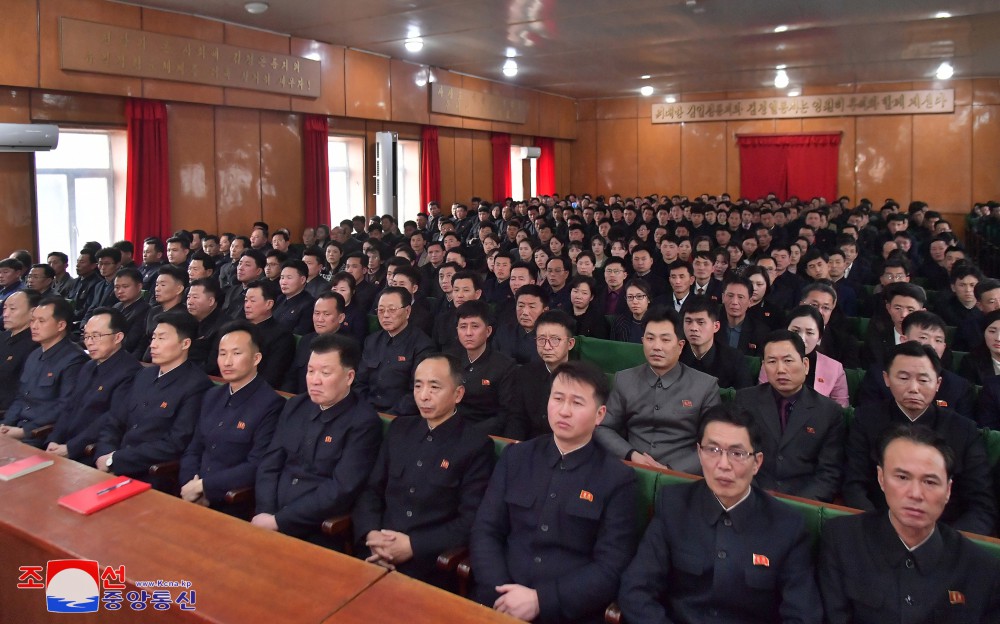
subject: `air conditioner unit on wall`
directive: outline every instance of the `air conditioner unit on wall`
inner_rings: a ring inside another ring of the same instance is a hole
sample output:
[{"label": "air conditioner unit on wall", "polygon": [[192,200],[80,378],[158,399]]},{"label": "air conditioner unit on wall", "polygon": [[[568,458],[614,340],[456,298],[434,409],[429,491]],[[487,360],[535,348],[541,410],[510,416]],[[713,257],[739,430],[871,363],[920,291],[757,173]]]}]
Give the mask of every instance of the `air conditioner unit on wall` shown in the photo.
[{"label": "air conditioner unit on wall", "polygon": [[59,130],[56,125],[36,124],[24,124],[0,123],[0,152],[26,152],[49,151],[55,148],[58,144]]},{"label": "air conditioner unit on wall", "polygon": [[375,178],[376,214],[380,216],[388,214],[398,219],[398,190],[400,186],[399,181],[398,134],[394,132],[377,132],[375,143],[376,152],[375,157]]}]

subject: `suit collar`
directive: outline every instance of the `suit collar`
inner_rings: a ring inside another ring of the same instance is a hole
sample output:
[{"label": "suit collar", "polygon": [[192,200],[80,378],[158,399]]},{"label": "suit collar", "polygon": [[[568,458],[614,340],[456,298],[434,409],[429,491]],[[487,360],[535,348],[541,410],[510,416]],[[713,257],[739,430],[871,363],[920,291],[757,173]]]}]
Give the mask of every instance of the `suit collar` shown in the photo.
[{"label": "suit collar", "polygon": [[676,382],[682,375],[684,366],[679,360],[672,369],[662,376],[658,376],[648,364],[642,365],[640,371],[640,380],[646,385],[650,387],[655,387],[658,385],[665,388]]},{"label": "suit collar", "polygon": [[566,455],[563,455],[555,444],[554,437],[548,436],[542,451],[545,458],[546,465],[552,468],[559,467],[564,470],[573,470],[583,465],[587,464],[594,455],[596,451],[596,444],[593,438],[583,446],[573,451]]},{"label": "suit collar", "polygon": [[897,568],[905,565],[908,559],[912,559],[919,570],[924,574],[930,574],[937,570],[941,559],[944,553],[944,545],[940,530],[937,526],[931,536],[921,545],[913,551],[909,551],[896,532],[891,523],[888,512],[880,512],[876,532],[876,542],[883,558],[891,566]]},{"label": "suit collar", "polygon": [[694,487],[698,489],[696,496],[699,500],[697,504],[703,519],[709,526],[714,526],[728,518],[731,522],[734,530],[738,533],[750,525],[755,515],[760,495],[752,485],[749,496],[730,511],[726,511],[718,499],[708,486],[707,482],[703,478]]}]

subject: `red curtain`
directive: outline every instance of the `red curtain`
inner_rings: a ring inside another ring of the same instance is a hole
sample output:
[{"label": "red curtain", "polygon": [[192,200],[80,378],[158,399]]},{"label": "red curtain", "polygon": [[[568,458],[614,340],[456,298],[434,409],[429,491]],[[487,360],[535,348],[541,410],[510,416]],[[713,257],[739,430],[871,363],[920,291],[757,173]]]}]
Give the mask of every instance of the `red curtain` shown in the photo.
[{"label": "red curtain", "polygon": [[304,153],[303,170],[305,220],[307,227],[315,227],[321,224],[327,224],[330,218],[329,166],[328,161],[328,120],[326,116],[316,115],[305,115],[303,119],[303,147]]},{"label": "red curtain", "polygon": [[511,168],[511,139],[509,134],[503,133],[496,133],[491,136],[493,163],[493,199],[497,202],[501,202],[512,193]]},{"label": "red curtain", "polygon": [[551,195],[556,192],[555,175],[555,141],[551,138],[535,138],[534,145],[540,148],[541,153],[537,165],[537,193],[540,195]]},{"label": "red curtain", "polygon": [[741,196],[751,199],[757,199],[774,192],[782,200],[794,195],[804,200],[819,195],[831,200],[837,196],[838,162],[838,153],[841,136],[839,132],[805,135],[750,135],[738,137],[740,152],[741,178]]},{"label": "red curtain", "polygon": [[423,126],[421,130],[420,201],[422,211],[426,209],[429,202],[440,200],[441,175],[438,141],[438,128],[431,126]]},{"label": "red curtain", "polygon": [[129,98],[126,102],[127,134],[127,171],[125,237],[140,249],[145,238],[155,236],[164,240],[172,233],[170,214],[170,191],[166,105],[162,102]]}]

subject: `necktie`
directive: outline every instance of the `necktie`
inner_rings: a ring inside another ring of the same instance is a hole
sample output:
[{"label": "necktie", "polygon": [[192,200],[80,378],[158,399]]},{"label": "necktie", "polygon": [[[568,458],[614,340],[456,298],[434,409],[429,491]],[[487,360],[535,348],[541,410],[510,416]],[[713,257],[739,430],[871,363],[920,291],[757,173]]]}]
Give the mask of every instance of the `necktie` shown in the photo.
[{"label": "necktie", "polygon": [[704,295],[705,294],[705,290],[704,287],[698,287],[696,293],[696,294],[700,295]]},{"label": "necktie", "polygon": [[792,403],[786,399],[781,399],[779,411],[782,434],[786,429],[792,406]]}]

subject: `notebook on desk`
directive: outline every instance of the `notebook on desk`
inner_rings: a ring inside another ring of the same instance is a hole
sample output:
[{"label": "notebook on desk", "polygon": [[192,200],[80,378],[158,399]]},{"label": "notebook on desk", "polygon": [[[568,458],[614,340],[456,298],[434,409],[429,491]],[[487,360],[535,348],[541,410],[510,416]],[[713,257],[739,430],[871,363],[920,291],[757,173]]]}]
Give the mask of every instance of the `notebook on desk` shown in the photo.
[{"label": "notebook on desk", "polygon": [[0,462],[0,479],[5,482],[45,468],[52,465],[55,461],[42,455],[33,455],[25,458],[6,458],[7,463]]},{"label": "notebook on desk", "polygon": [[94,485],[64,496],[57,500],[60,505],[84,515],[88,515],[150,489],[151,485],[144,482],[122,476],[106,480]]}]

